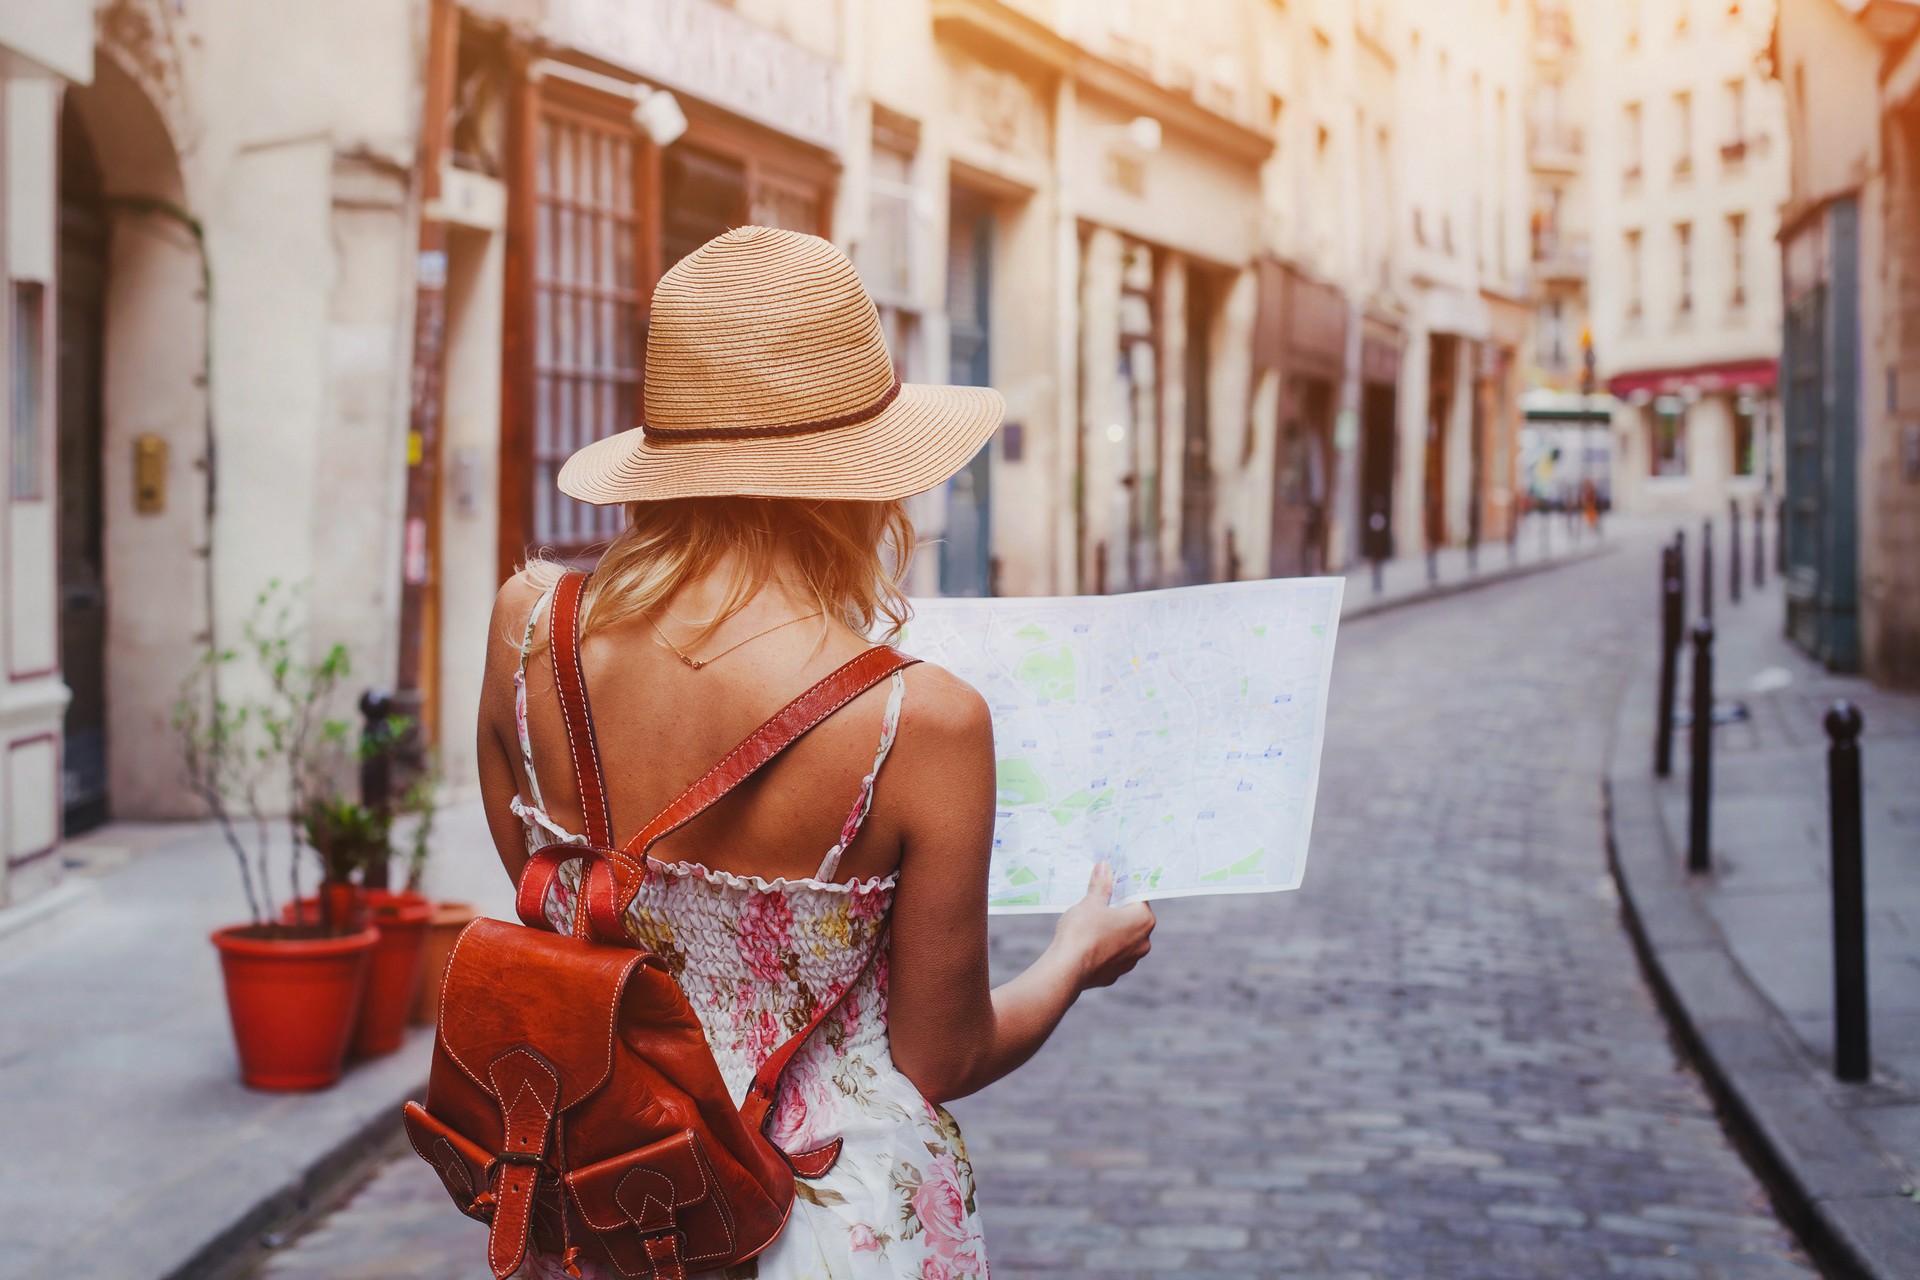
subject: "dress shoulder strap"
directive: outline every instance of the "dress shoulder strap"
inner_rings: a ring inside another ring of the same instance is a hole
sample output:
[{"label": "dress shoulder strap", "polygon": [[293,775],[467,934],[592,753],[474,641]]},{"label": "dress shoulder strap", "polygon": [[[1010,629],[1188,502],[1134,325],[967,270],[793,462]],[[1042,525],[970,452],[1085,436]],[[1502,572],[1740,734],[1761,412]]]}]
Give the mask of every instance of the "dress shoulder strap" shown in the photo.
[{"label": "dress shoulder strap", "polygon": [[827,853],[815,875],[815,880],[830,881],[836,879],[844,852],[857,836],[872,805],[877,776],[886,760],[897,733],[905,686],[903,672],[895,671],[891,678],[891,689],[883,715],[880,740],[871,768],[863,777],[858,795],[835,845]]}]

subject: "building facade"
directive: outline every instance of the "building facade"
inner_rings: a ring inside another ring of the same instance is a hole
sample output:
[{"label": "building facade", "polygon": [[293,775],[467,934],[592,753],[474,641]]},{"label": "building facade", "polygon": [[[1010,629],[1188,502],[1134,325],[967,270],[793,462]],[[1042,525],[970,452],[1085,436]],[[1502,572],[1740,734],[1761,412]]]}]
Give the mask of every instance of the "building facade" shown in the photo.
[{"label": "building facade", "polygon": [[1778,494],[1781,447],[1777,393],[1781,314],[1780,280],[1770,255],[1786,190],[1787,147],[1781,94],[1762,64],[1773,14],[1769,4],[1722,5],[1695,0],[1627,0],[1591,8],[1591,57],[1604,60],[1609,73],[1596,81],[1588,181],[1592,196],[1592,331],[1599,374],[1620,405],[1614,419],[1612,498],[1622,510],[1668,514],[1724,512],[1730,498],[1749,508],[1760,495]]},{"label": "building facade", "polygon": [[97,785],[88,756],[98,748],[83,738],[68,756],[68,778],[62,783],[62,737],[69,710],[84,723],[93,713],[62,678],[65,643],[79,638],[60,625],[67,558],[86,553],[91,531],[58,501],[58,485],[67,449],[59,387],[66,374],[67,325],[77,322],[60,303],[61,290],[74,282],[62,256],[64,211],[61,201],[61,103],[68,86],[88,84],[94,73],[92,6],[79,0],[54,0],[43,5],[7,7],[0,15],[0,290],[0,369],[6,393],[0,407],[7,445],[7,482],[0,504],[0,645],[5,652],[6,680],[0,691],[0,907],[52,881],[63,818],[61,796],[78,792],[85,807]]},{"label": "building facade", "polygon": [[1772,51],[1791,140],[1790,183],[1780,242],[1786,318],[1784,342],[1787,631],[1797,644],[1836,670],[1863,670],[1878,682],[1920,688],[1920,306],[1920,51],[1920,6],[1890,3],[1843,4],[1835,0],[1782,0]]},{"label": "building facade", "polygon": [[655,0],[291,0],[268,11],[245,0],[107,0],[0,18],[6,80],[9,428],[7,807],[8,856],[51,870],[58,833],[105,819],[194,815],[170,723],[185,675],[208,644],[233,645],[264,591],[289,587],[315,652],[346,644],[356,686],[398,685],[452,780],[472,775],[471,732],[497,585],[532,554],[586,559],[623,517],[562,498],[552,480],[572,449],[639,421],[650,291],[662,272],[712,235],[749,221],[821,234],[847,250],[874,296],[903,379],[993,384],[1007,396],[1007,421],[968,468],[910,506],[925,541],[909,586],[950,595],[1098,592],[1340,569],[1359,559],[1503,537],[1510,524],[1520,368],[1528,348],[1527,15],[1496,0],[1223,1],[1169,21],[1162,6],[1058,0]]}]

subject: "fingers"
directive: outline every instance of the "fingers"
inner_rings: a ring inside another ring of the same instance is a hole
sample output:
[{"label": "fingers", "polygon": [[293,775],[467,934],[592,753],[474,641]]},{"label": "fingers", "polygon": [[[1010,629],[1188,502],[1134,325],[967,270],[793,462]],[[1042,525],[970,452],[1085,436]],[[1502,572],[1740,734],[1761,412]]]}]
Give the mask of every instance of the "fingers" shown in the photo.
[{"label": "fingers", "polygon": [[1095,864],[1090,877],[1087,898],[1103,904],[1110,903],[1115,883],[1115,876],[1110,864],[1104,861]]}]

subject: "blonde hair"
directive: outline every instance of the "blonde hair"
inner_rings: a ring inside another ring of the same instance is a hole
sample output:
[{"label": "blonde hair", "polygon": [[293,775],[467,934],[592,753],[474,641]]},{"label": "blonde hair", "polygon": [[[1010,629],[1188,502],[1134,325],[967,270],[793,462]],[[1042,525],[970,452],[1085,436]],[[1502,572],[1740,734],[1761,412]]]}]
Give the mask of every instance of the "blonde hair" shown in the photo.
[{"label": "blonde hair", "polygon": [[[901,502],[824,501],[746,497],[708,497],[630,503],[630,525],[607,546],[582,595],[581,636],[663,607],[683,587],[731,561],[731,577],[721,606],[700,634],[703,639],[742,608],[769,582],[783,557],[786,562],[785,584],[825,616],[866,637],[885,619],[884,639],[895,637],[911,613],[902,587],[915,544],[915,532]],[[526,565],[526,576],[543,590],[559,578],[565,567],[542,556]]]}]

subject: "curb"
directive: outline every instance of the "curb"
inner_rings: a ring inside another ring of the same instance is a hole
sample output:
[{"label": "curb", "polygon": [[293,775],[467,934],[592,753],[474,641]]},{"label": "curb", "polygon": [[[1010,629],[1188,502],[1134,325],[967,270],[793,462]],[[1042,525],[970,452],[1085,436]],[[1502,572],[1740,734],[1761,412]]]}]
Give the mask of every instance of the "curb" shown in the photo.
[{"label": "curb", "polygon": [[1920,1256],[1920,1208],[1909,1200],[1899,1167],[1862,1128],[1876,1103],[1904,1100],[1901,1091],[1887,1084],[1842,1085],[1832,1080],[1825,1063],[1814,1057],[1742,971],[1692,883],[1658,809],[1659,790],[1639,749],[1652,741],[1654,688],[1643,669],[1633,681],[1615,724],[1602,786],[1610,870],[1619,889],[1622,915],[1647,978],[1684,1057],[1701,1075],[1729,1133],[1823,1273],[1838,1280],[1911,1280],[1913,1259]]},{"label": "curb", "polygon": [[1343,610],[1340,621],[1344,623],[1394,610],[1400,607],[1424,603],[1596,559],[1618,549],[1619,543],[1605,540],[1597,545],[1539,561],[1478,572],[1464,578],[1426,587],[1413,592],[1391,596],[1365,598]]}]

